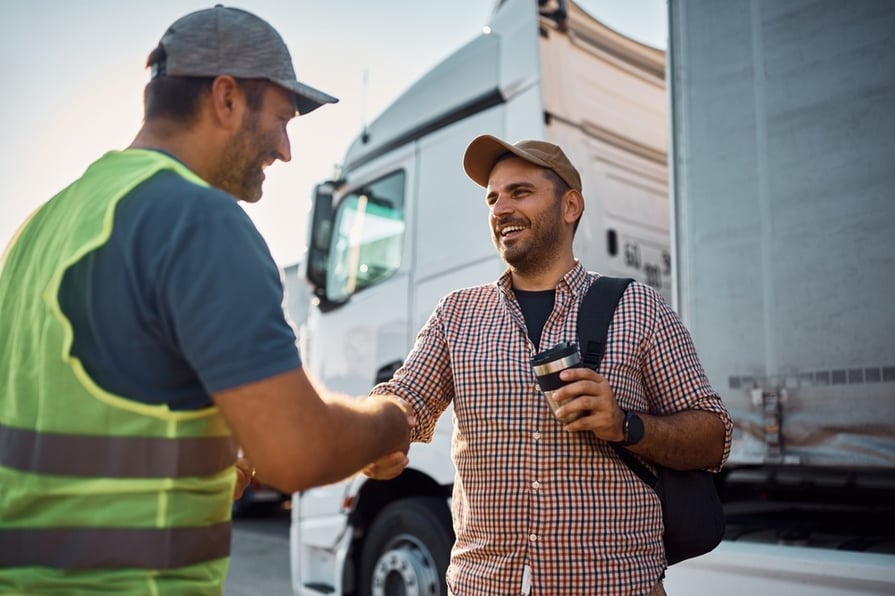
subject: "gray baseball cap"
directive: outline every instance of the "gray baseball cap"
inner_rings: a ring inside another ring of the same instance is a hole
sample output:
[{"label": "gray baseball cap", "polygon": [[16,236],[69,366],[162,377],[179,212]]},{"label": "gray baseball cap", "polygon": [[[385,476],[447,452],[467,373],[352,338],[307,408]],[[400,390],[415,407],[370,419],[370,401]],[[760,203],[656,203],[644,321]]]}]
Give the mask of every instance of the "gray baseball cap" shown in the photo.
[{"label": "gray baseball cap", "polygon": [[191,13],[175,21],[164,34],[159,43],[164,51],[164,63],[152,64],[152,76],[210,77],[228,75],[238,78],[255,78],[266,79],[295,94],[298,114],[306,114],[326,103],[336,103],[338,99],[323,92],[297,81],[289,51],[279,34],[268,22],[244,10],[219,5]]}]

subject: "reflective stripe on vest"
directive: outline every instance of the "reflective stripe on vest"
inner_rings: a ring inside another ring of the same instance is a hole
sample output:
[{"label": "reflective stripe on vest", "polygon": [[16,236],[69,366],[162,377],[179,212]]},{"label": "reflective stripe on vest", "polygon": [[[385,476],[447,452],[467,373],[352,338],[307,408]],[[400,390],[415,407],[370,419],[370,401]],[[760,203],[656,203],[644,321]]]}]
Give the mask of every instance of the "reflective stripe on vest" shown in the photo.
[{"label": "reflective stripe on vest", "polygon": [[37,566],[69,570],[88,570],[126,568],[151,569],[174,569],[229,556],[231,539],[230,522],[203,527],[169,528],[84,528],[0,529],[0,567],[14,567]]},{"label": "reflective stripe on vest", "polygon": [[32,473],[81,477],[138,478],[177,478],[212,475],[220,472],[232,464],[236,457],[237,447],[231,436],[182,438],[126,437],[41,433],[0,424],[0,466]]}]

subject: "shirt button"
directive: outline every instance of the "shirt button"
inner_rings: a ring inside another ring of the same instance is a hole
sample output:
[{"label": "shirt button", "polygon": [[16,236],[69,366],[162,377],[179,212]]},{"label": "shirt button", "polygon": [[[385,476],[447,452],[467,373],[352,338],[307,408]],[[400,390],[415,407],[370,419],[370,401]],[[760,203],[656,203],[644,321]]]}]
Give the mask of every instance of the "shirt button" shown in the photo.
[{"label": "shirt button", "polygon": [[535,534],[530,534],[529,538],[530,542],[535,542],[538,540],[538,536]]},{"label": "shirt button", "polygon": [[535,432],[533,435],[533,439],[538,442],[541,437],[541,433],[540,432]]},{"label": "shirt button", "polygon": [[531,485],[534,490],[538,490],[540,488],[540,484],[539,481],[533,481]]}]

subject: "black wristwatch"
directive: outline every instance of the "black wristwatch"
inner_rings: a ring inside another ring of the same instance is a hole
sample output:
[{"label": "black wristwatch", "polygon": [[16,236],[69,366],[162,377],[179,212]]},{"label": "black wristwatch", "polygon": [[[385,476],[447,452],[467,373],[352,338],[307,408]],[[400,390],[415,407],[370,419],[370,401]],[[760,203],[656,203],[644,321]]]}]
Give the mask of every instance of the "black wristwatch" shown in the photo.
[{"label": "black wristwatch", "polygon": [[623,411],[625,415],[623,425],[624,437],[623,441],[616,443],[622,446],[631,446],[636,444],[643,438],[644,432],[644,427],[643,422],[637,413]]}]

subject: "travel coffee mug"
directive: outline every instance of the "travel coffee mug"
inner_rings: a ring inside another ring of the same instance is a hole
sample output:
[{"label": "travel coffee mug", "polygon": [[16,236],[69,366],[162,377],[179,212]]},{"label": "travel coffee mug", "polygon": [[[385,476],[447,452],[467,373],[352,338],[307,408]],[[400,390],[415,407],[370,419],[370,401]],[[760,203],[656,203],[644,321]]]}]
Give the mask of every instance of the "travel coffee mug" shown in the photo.
[{"label": "travel coffee mug", "polygon": [[[533,356],[530,360],[531,365],[536,376],[538,384],[546,399],[552,411],[556,411],[561,404],[557,403],[553,397],[555,391],[566,384],[559,376],[560,372],[568,368],[578,367],[582,365],[577,343],[561,342],[551,348]],[[564,423],[568,423],[580,417],[584,412],[580,412],[560,421]]]}]

